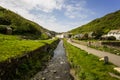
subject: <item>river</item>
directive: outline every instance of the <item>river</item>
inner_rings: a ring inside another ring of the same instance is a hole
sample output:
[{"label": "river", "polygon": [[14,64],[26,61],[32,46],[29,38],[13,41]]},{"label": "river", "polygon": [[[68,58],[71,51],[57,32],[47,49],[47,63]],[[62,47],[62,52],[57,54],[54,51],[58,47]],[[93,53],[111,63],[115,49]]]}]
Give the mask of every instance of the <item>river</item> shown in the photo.
[{"label": "river", "polygon": [[61,40],[58,45],[56,49],[54,50],[54,54],[53,58],[49,61],[47,66],[44,70],[37,73],[31,80],[73,80],[73,79],[70,74],[70,66],[67,60],[66,54],[65,51],[63,44],[63,41]]}]

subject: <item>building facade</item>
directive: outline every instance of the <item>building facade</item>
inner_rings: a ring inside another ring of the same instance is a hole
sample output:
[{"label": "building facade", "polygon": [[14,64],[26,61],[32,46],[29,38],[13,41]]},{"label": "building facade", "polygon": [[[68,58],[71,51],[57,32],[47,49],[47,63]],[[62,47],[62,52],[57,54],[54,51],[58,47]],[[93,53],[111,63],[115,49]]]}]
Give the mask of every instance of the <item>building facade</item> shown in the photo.
[{"label": "building facade", "polygon": [[110,30],[112,31],[108,32],[107,36],[113,36],[117,39],[115,40],[120,40],[120,30]]}]

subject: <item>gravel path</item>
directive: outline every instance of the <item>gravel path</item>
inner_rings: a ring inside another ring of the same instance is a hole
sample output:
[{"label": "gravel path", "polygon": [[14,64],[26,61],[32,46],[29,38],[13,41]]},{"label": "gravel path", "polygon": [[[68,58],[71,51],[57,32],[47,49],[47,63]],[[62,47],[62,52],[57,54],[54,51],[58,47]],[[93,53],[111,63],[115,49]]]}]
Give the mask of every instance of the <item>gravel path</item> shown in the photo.
[{"label": "gravel path", "polygon": [[34,76],[31,80],[73,80],[70,74],[70,67],[67,61],[67,59],[63,45],[63,41],[61,40],[54,52],[54,57],[52,58],[48,64],[48,65],[44,71],[41,71]]},{"label": "gravel path", "polygon": [[72,42],[69,40],[68,41],[69,43],[81,49],[86,51],[87,52],[97,56],[101,58],[101,57],[108,56],[110,62],[119,67],[120,67],[120,56],[110,53],[97,50],[86,46],[82,45]]}]

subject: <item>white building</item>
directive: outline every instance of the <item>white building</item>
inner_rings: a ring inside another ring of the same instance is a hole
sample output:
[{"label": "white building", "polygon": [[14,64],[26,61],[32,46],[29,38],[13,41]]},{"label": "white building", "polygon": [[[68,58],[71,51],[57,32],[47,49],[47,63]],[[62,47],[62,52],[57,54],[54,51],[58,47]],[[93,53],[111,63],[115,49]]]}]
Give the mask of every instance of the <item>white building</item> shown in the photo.
[{"label": "white building", "polygon": [[64,38],[64,35],[62,34],[60,34],[55,36],[58,38]]},{"label": "white building", "polygon": [[110,30],[112,31],[108,32],[107,36],[113,36],[117,39],[115,40],[120,40],[120,30]]}]

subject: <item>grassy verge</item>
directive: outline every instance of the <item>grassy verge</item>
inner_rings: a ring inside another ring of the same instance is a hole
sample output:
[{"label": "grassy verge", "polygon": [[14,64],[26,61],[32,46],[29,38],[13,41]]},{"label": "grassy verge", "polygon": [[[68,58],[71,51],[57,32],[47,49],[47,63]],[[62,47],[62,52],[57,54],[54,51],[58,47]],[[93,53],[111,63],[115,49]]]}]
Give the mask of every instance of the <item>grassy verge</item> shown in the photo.
[{"label": "grassy verge", "polygon": [[[114,47],[109,47],[105,45],[101,46],[94,46],[93,45],[89,46],[89,47],[99,50],[112,53],[113,54],[120,55],[120,50]],[[88,46],[87,45],[87,40],[83,40],[81,41],[77,40],[73,40],[73,42],[84,45]],[[90,40],[88,41],[97,42],[97,39],[96,41],[94,40]],[[108,42],[110,41],[105,41]]]},{"label": "grassy verge", "polygon": [[52,40],[24,40],[19,38],[21,37],[16,36],[4,35],[0,34],[0,62],[12,57],[17,57],[29,52],[34,50],[40,47],[45,45],[46,44],[50,44],[56,39]]},{"label": "grassy verge", "polygon": [[[20,37],[19,36],[15,36],[5,35],[0,34],[0,80],[30,80],[31,77],[35,75],[38,71],[42,70],[46,65],[46,64],[51,57],[52,57],[53,51],[56,47],[58,42],[58,39],[44,40],[26,40],[20,39]],[[26,54],[27,52],[27,56]]]},{"label": "grassy verge", "polygon": [[120,50],[116,49],[117,48],[112,48],[105,46],[100,46],[102,47],[98,46],[100,47],[90,46],[92,48],[103,51],[108,52],[119,55],[120,57]]},{"label": "grassy verge", "polygon": [[68,60],[70,61],[72,68],[76,69],[75,70],[75,73],[78,78],[80,78],[77,80],[119,80],[117,79],[112,77],[107,73],[111,72],[114,73],[113,67],[115,67],[115,66],[109,63],[110,64],[104,64],[104,63],[99,61],[99,58],[91,54],[89,54],[86,52],[82,50],[80,50],[80,49],[73,46],[65,41],[64,44],[66,49]]}]

